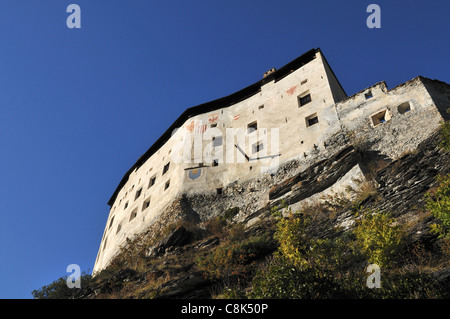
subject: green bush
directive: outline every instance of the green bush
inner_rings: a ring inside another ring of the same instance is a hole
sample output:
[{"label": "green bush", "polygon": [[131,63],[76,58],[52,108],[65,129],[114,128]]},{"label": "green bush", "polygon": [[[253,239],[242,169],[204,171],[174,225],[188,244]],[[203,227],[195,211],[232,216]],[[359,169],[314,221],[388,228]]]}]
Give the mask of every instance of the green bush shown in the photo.
[{"label": "green bush", "polygon": [[[449,151],[450,149],[450,121],[446,121],[441,123],[441,131],[440,129],[441,140],[439,146],[443,149],[447,151]],[[450,113],[450,107],[448,110],[447,108],[447,113]]]},{"label": "green bush", "polygon": [[431,231],[439,236],[439,238],[445,238],[450,239],[450,174],[444,176],[439,176],[438,179],[439,185],[436,191],[433,195],[429,193],[426,194],[426,206],[428,210],[432,213],[434,217],[438,219],[438,223],[434,223],[431,228]]},{"label": "green bush", "polygon": [[[68,288],[67,284],[67,280],[68,276],[66,275],[56,280],[51,283],[31,292],[34,299],[68,299],[73,298],[76,293],[79,292],[79,288]],[[83,272],[80,277],[81,283],[81,289],[85,289],[90,284],[92,280],[92,276]]]},{"label": "green bush", "polygon": [[320,270],[313,267],[307,267],[299,268],[293,265],[280,254],[276,254],[268,266],[257,273],[252,282],[251,289],[250,298],[265,299],[313,299],[336,298],[351,298],[356,296],[353,287],[357,286],[359,290],[363,288],[363,283],[353,276],[338,277],[335,272],[327,270]]},{"label": "green bush", "polygon": [[253,261],[271,253],[275,249],[274,242],[265,236],[260,236],[248,239],[240,243],[232,243],[228,242],[223,244],[207,255],[196,260],[198,267],[204,271],[205,277],[216,279],[228,279],[233,276],[239,276],[244,277],[253,269],[247,266]]},{"label": "green bush", "polygon": [[311,218],[308,216],[298,215],[300,214],[292,215],[286,218],[281,218],[277,224],[277,228],[274,237],[278,242],[280,254],[291,264],[297,267],[301,267],[306,265],[307,261],[306,255],[310,244],[310,240],[306,234],[306,230],[310,223]]},{"label": "green bush", "polygon": [[387,267],[392,265],[400,250],[404,241],[404,233],[400,226],[394,226],[395,219],[390,217],[389,214],[381,212],[377,212],[373,213],[366,213],[361,216],[354,231],[358,247],[366,257],[369,263],[377,264],[380,267]]}]

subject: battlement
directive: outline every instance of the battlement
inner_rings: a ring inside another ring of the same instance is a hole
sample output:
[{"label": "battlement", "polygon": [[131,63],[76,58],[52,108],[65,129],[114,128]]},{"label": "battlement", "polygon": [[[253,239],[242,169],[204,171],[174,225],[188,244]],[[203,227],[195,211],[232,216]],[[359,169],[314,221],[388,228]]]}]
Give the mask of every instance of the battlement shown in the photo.
[{"label": "battlement", "polygon": [[[267,71],[261,80],[229,96],[187,109],[149,149],[138,160],[125,174],[108,203],[111,208],[93,271],[104,269],[127,239],[141,233],[158,220],[162,212],[181,196],[221,196],[224,189],[233,185],[244,185],[265,179],[268,187],[288,174],[295,174],[353,144],[370,142],[372,150],[392,159],[397,158],[404,152],[412,150],[423,140],[438,129],[440,123],[446,116],[444,111],[450,107],[450,86],[443,82],[417,77],[388,91],[385,82],[380,82],[351,96],[347,96],[320,49],[312,49],[283,67]],[[269,192],[261,191],[254,194],[255,207],[261,207],[269,202]],[[221,213],[210,205],[196,207],[198,214],[205,218]]]}]

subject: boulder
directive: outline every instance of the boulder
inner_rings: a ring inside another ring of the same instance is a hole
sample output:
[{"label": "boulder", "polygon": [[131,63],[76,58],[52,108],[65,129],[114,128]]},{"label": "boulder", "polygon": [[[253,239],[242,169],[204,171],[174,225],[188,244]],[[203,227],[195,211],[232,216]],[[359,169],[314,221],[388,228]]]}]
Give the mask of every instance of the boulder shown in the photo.
[{"label": "boulder", "polygon": [[149,251],[148,256],[159,256],[164,255],[168,251],[172,250],[177,247],[181,247],[192,242],[193,238],[193,234],[184,227],[183,226],[179,226],[163,239],[154,247]]}]

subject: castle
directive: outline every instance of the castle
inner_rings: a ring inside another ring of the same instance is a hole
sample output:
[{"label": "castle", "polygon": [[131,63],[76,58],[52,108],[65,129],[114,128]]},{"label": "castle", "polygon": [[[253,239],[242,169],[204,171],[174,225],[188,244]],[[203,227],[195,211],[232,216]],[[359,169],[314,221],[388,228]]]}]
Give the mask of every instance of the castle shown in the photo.
[{"label": "castle", "polygon": [[[348,97],[320,49],[312,49],[281,68],[268,70],[259,81],[231,95],[190,108],[183,112],[159,139],[147,150],[125,174],[108,202],[110,211],[94,267],[94,273],[106,267],[121,246],[156,222],[175,200],[183,196],[202,221],[233,207],[255,211],[271,202],[269,190],[287,178],[340,151],[347,146],[356,143],[367,143],[372,151],[391,159],[396,159],[406,152],[415,150],[417,145],[437,130],[443,120],[449,120],[449,114],[445,112],[450,106],[450,85],[440,81],[432,80],[419,76],[390,90],[383,81],[378,83]],[[363,168],[356,166],[334,184],[338,188],[352,182],[353,177],[364,177]]]}]

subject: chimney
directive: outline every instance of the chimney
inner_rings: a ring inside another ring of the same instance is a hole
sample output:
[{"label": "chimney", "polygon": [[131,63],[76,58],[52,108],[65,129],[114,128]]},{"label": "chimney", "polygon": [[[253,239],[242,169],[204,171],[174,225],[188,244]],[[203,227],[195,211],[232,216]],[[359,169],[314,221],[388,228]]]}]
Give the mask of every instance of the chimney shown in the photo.
[{"label": "chimney", "polygon": [[271,68],[271,69],[264,73],[263,78],[265,78],[272,73],[276,71],[276,70],[275,68]]}]

